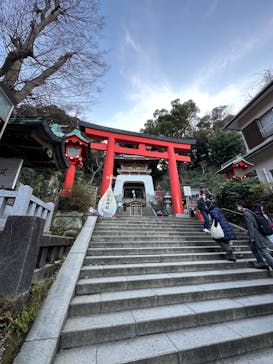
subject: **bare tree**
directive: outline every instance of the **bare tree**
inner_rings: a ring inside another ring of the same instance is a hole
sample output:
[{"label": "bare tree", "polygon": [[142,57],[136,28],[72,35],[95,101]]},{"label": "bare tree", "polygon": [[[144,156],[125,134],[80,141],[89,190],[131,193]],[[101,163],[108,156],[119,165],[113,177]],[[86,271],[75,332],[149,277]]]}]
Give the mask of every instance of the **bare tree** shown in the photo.
[{"label": "bare tree", "polygon": [[73,101],[79,96],[93,95],[96,90],[96,81],[104,72],[106,68],[103,58],[103,54],[98,47],[98,37],[103,25],[103,20],[99,13],[98,0],[1,0],[0,11],[0,35],[2,42],[0,46],[0,78],[5,81],[20,104],[23,100],[43,97],[51,102],[63,98]]}]

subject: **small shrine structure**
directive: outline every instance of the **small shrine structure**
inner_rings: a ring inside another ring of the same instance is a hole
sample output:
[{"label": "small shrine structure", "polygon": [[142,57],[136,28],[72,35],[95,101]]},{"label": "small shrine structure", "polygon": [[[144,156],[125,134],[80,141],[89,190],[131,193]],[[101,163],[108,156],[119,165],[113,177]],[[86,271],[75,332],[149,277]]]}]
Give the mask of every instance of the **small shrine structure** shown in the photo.
[{"label": "small shrine structure", "polygon": [[241,155],[237,155],[236,157],[222,164],[221,169],[216,173],[220,174],[224,174],[226,178],[229,181],[244,179],[246,178],[245,171],[250,168],[254,165],[251,163],[246,161]]}]

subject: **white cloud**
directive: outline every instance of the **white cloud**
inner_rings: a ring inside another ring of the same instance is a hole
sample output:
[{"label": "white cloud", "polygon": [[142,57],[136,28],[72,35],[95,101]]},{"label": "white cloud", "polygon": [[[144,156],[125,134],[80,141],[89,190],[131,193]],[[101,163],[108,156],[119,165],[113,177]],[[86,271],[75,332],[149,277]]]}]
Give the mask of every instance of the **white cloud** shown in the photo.
[{"label": "white cloud", "polygon": [[[134,131],[139,131],[147,120],[153,118],[153,114],[155,110],[164,108],[170,111],[171,107],[171,101],[179,98],[182,103],[190,99],[194,101],[200,109],[200,115],[203,115],[211,111],[214,107],[222,105],[227,105],[231,106],[231,112],[238,112],[245,102],[246,89],[241,85],[245,82],[241,80],[240,84],[232,84],[224,88],[219,92],[213,94],[208,91],[202,90],[196,86],[192,87],[190,86],[179,90],[177,89],[173,89],[168,85],[151,85],[138,81],[139,85],[142,85],[129,96],[133,106],[130,109],[119,112],[112,116],[110,120],[105,120],[100,124],[102,124],[116,128]],[[246,88],[248,81],[245,81]]]},{"label": "white cloud", "polygon": [[143,51],[141,47],[133,38],[128,29],[125,29],[125,36],[124,40],[123,47],[131,49],[137,53],[143,53]]},{"label": "white cloud", "polygon": [[[272,38],[272,19],[262,28],[246,38],[238,38],[230,43],[225,45],[225,51],[217,55],[213,55],[210,62],[203,67],[193,79],[192,84],[179,87],[171,86],[167,75],[160,71],[155,47],[150,47],[148,51],[143,48],[126,28],[121,48],[121,73],[127,85],[127,89],[124,93],[127,101],[126,108],[112,116],[107,120],[98,120],[100,124],[122,129],[134,131],[139,131],[144,125],[147,120],[153,118],[153,114],[155,110],[164,108],[170,111],[171,105],[171,101],[179,98],[182,103],[190,99],[194,101],[200,109],[200,115],[210,112],[214,107],[224,105],[229,105],[232,113],[238,112],[243,105],[247,102],[248,93],[253,87],[253,79],[237,79],[228,85],[224,86],[217,91],[207,88],[215,75],[219,76],[224,75],[224,71],[229,67],[248,57],[260,47],[269,42]],[[211,2],[210,13],[214,12],[218,4],[217,0]],[[155,79],[161,81],[155,83]],[[133,58],[127,58],[133,55]]]}]

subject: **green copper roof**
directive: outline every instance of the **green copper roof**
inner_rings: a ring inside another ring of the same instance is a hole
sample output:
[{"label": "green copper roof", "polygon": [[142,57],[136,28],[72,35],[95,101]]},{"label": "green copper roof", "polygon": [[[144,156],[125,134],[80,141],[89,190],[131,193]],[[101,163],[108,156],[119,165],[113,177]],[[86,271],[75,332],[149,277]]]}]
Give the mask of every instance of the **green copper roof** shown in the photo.
[{"label": "green copper roof", "polygon": [[65,135],[62,131],[61,129],[62,127],[63,126],[55,123],[53,124],[51,124],[50,127],[53,133],[58,136],[61,137],[63,137]]},{"label": "green copper roof", "polygon": [[245,160],[243,156],[240,154],[235,157],[229,160],[223,164],[221,165],[221,169],[218,171],[216,172],[219,173],[223,170],[230,166],[231,165],[241,162],[243,162],[250,166],[253,166],[253,164]]},{"label": "green copper roof", "polygon": [[73,136],[75,135],[76,136],[83,141],[87,143],[88,143],[91,141],[83,136],[82,135],[80,131],[80,130],[75,128],[73,131],[67,134],[66,133],[66,137]]}]

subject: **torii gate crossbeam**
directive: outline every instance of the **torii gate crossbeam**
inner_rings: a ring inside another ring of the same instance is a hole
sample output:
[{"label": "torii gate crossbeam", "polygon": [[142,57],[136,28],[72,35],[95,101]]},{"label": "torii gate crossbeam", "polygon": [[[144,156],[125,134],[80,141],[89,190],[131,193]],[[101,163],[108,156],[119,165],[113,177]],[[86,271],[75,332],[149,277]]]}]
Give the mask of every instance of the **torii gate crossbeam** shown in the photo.
[{"label": "torii gate crossbeam", "polygon": [[[164,137],[153,136],[127,131],[103,127],[98,125],[81,122],[80,124],[81,130],[85,132],[87,137],[95,141],[90,144],[91,150],[100,150],[106,152],[103,173],[101,195],[105,192],[109,185],[110,177],[113,173],[114,165],[114,153],[135,155],[158,158],[168,160],[169,168],[169,173],[171,192],[172,197],[173,209],[175,215],[181,215],[184,211],[177,167],[177,162],[182,162],[187,163],[191,161],[190,156],[181,154],[190,151],[192,144],[195,144],[195,141],[191,139],[175,139]],[[127,147],[128,144],[133,147]],[[125,144],[127,146],[121,146]]]}]

